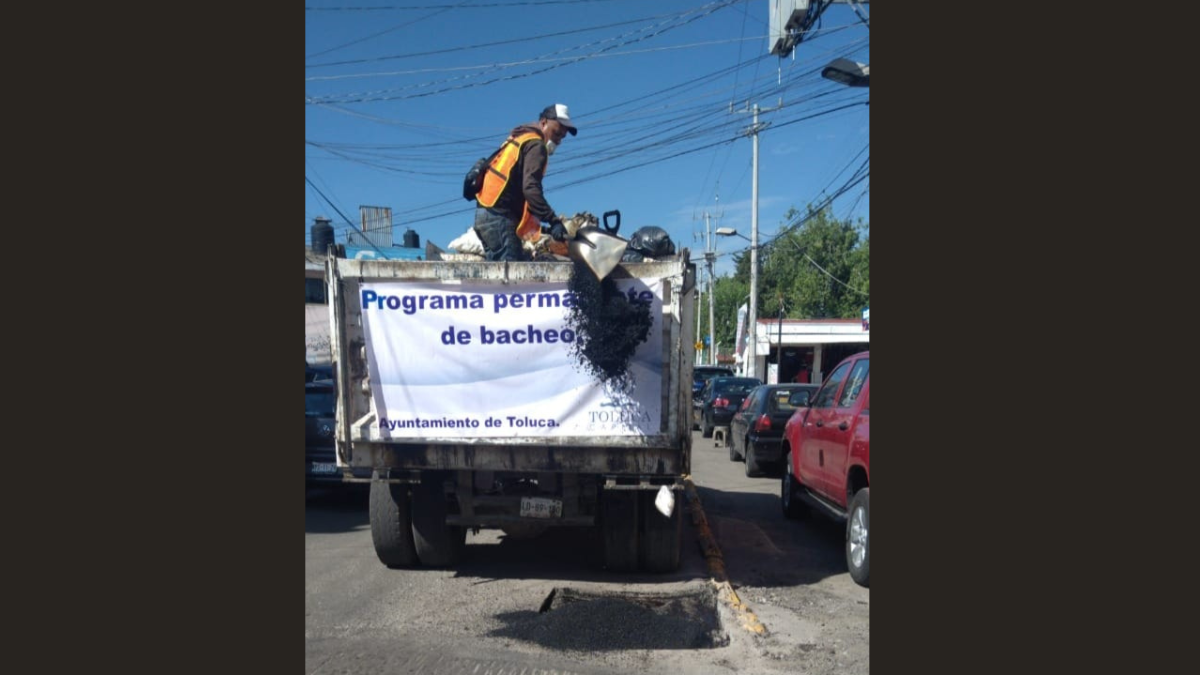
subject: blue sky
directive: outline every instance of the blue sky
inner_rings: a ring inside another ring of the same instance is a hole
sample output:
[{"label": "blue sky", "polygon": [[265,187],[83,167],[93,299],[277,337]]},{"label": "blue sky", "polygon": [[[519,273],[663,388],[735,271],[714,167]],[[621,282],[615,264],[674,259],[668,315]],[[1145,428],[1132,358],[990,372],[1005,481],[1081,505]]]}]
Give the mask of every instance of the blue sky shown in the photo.
[{"label": "blue sky", "polygon": [[[759,143],[759,237],[764,241],[786,224],[784,213],[831,197],[836,218],[869,221],[869,89],[845,87],[820,77],[820,68],[837,57],[869,64],[869,5],[830,4],[791,56],[780,59],[768,51],[769,0],[315,0],[307,1],[305,15],[305,242],[317,215],[331,218],[339,244],[348,228],[358,228],[360,205],[390,207],[396,244],[408,228],[444,249],[473,223],[473,204],[460,198],[461,177],[477,157],[489,154],[515,125],[535,121],[541,108],[557,102],[569,105],[579,136],[568,136],[551,159],[544,183],[549,204],[560,214],[621,210],[622,236],[649,225],[665,228],[679,248],[691,248],[695,260],[706,248],[706,228],[729,227],[751,236],[752,176],[751,106],[761,108]],[[746,239],[711,235],[719,276],[732,270],[732,254],[749,248]]]}]

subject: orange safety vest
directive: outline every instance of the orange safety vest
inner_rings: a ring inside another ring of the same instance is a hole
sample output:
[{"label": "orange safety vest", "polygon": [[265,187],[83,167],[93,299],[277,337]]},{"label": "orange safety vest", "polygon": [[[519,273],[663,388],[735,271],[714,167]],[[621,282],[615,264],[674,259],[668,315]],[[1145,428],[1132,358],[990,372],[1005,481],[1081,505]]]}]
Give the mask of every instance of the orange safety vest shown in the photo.
[{"label": "orange safety vest", "polygon": [[[520,154],[520,149],[526,142],[543,139],[538,133],[526,132],[515,137],[511,136],[506,140],[497,154],[489,164],[481,189],[476,197],[479,204],[485,207],[493,207],[508,183],[510,172],[517,162]],[[526,201],[517,230],[518,237],[528,240],[537,240],[540,236],[540,224],[536,217],[529,213],[529,207]]]}]

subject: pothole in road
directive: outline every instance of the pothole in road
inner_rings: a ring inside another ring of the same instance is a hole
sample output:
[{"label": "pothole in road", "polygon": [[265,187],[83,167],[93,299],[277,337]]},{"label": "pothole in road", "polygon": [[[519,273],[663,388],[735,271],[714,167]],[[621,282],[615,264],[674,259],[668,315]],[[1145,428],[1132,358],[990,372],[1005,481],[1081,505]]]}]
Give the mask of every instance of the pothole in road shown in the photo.
[{"label": "pothole in road", "polygon": [[709,587],[673,593],[595,592],[563,587],[554,589],[543,602],[537,616],[526,624],[521,637],[553,648],[595,651],[631,649],[700,649],[722,647],[729,643],[729,637],[719,621],[716,591]]}]

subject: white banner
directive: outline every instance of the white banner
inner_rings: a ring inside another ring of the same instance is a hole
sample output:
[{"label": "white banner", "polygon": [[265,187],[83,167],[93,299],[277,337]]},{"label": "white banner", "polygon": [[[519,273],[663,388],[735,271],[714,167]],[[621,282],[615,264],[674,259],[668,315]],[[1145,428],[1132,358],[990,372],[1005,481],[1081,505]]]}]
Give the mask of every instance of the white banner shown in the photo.
[{"label": "white banner", "polygon": [[382,438],[493,437],[635,436],[661,433],[664,362],[662,338],[662,279],[614,280],[628,302],[649,303],[653,322],[647,340],[638,347],[627,368],[633,383],[629,396],[607,390],[571,352],[577,336],[567,320],[573,298],[565,282],[512,285],[391,281],[362,283],[359,298],[367,344],[371,389],[379,419],[375,422]]},{"label": "white banner", "polygon": [[745,327],[748,311],[748,305],[744,304],[737,309],[737,320],[735,334],[735,354],[741,356],[746,346],[746,338]]}]

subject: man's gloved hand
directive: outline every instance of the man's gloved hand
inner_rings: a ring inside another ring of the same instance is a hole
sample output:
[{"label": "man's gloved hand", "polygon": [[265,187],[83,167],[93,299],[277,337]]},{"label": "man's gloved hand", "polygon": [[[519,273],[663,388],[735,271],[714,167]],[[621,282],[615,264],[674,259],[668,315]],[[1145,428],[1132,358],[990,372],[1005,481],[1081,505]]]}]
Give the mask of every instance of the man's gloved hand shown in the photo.
[{"label": "man's gloved hand", "polygon": [[561,219],[555,219],[550,225],[549,234],[555,241],[564,242],[568,240],[568,234],[566,228]]}]

